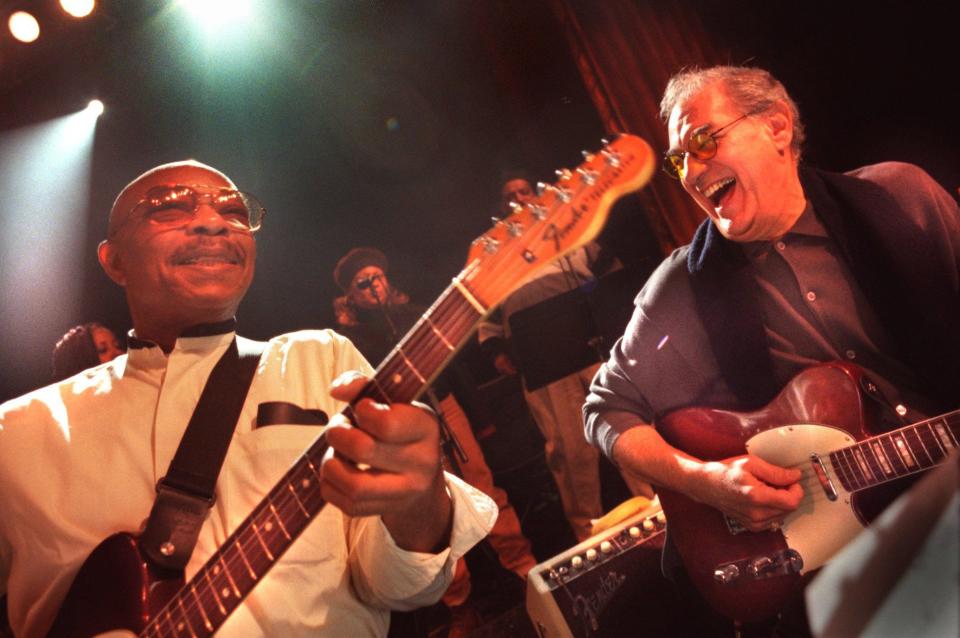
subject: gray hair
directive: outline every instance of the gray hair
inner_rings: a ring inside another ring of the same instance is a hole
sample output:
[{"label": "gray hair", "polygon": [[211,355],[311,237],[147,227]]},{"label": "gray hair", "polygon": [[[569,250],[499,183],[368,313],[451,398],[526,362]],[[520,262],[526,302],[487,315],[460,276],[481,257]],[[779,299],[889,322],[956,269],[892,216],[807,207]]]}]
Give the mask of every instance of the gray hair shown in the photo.
[{"label": "gray hair", "polygon": [[722,82],[729,98],[743,113],[760,112],[765,110],[778,100],[784,101],[791,110],[793,118],[793,134],[791,148],[798,161],[805,138],[804,127],[797,105],[787,92],[783,85],[766,70],[753,67],[729,66],[717,66],[704,69],[694,67],[680,71],[669,80],[660,104],[660,116],[666,122],[675,107],[691,98],[709,85],[718,82]]}]

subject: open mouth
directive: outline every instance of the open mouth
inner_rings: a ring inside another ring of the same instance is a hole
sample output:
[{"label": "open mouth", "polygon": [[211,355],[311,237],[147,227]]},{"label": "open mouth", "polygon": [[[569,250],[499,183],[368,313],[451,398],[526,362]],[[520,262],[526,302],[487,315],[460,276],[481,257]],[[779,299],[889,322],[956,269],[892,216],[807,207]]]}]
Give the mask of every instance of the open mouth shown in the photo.
[{"label": "open mouth", "polygon": [[731,192],[733,187],[736,183],[736,179],[731,177],[722,179],[715,182],[709,186],[703,191],[703,195],[709,199],[715,208],[719,208],[726,195]]}]

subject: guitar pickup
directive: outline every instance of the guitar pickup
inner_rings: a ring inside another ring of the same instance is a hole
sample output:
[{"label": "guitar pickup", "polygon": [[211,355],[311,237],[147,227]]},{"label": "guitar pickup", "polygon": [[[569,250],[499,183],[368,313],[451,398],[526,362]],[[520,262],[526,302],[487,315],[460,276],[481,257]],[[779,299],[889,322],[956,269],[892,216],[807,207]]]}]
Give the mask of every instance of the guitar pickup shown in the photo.
[{"label": "guitar pickup", "polygon": [[811,465],[818,480],[825,494],[830,501],[836,501],[838,498],[837,490],[828,476],[826,470],[820,457],[817,453],[810,453],[810,459]]}]

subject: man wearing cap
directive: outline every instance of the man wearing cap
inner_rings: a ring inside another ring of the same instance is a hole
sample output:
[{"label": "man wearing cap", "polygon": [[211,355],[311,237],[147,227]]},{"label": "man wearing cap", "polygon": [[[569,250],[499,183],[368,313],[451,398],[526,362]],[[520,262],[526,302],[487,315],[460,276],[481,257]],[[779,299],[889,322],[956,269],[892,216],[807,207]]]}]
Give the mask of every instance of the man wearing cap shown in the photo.
[{"label": "man wearing cap", "polygon": [[[247,341],[235,335],[235,313],[253,277],[256,248],[254,234],[261,226],[263,208],[222,173],[193,160],[160,166],[141,175],[119,193],[111,212],[107,238],[99,247],[99,259],[107,275],[124,288],[133,324],[128,352],[114,360],[0,406],[0,593],[8,593],[11,625],[18,636],[45,636],[80,564],[101,539],[121,530],[136,532],[151,510],[157,482],[164,476],[211,369],[228,347]],[[406,609],[435,602],[449,584],[456,561],[492,527],[496,508],[485,495],[441,470],[437,423],[427,410],[404,404],[381,405],[365,398],[354,405],[355,425],[338,413],[357,395],[372,369],[348,340],[330,331],[305,331],[277,336],[265,344],[218,479],[215,498],[186,569],[187,579],[209,558],[315,438],[324,422],[331,451],[315,471],[327,504],[265,575],[246,563],[224,567],[257,575],[257,585],[217,632],[219,636],[386,635],[390,609]],[[270,403],[288,404],[287,419],[279,422],[258,418],[258,406]],[[260,534],[276,528],[269,520],[256,528]],[[217,604],[204,612],[219,622]],[[216,595],[229,597],[236,588],[226,587]]]}]

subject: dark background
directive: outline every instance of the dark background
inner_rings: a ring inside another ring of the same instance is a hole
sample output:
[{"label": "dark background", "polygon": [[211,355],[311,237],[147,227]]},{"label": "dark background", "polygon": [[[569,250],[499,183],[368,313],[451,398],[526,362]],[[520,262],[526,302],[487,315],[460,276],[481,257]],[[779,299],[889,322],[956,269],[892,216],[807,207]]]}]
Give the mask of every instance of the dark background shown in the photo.
[{"label": "dark background", "polygon": [[[391,257],[391,278],[421,303],[429,303],[462,267],[470,241],[490,224],[502,169],[521,166],[545,180],[554,168],[577,164],[580,148],[595,148],[604,132],[546,0],[401,2],[353,0],[262,2],[254,22],[202,35],[172,1],[103,0],[91,18],[76,22],[59,16],[55,0],[1,4],[3,24],[11,11],[25,5],[46,18],[40,41],[30,46],[14,43],[5,30],[0,37],[0,139],[18,128],[79,110],[94,96],[104,101],[107,109],[96,127],[84,258],[71,280],[81,290],[82,310],[62,308],[58,299],[44,300],[45,312],[63,316],[57,329],[32,337],[49,347],[25,346],[23,336],[7,331],[0,347],[0,401],[47,382],[52,344],[72,325],[97,318],[120,332],[130,328],[122,294],[101,272],[94,256],[113,197],[134,176],[156,164],[191,157],[218,167],[264,202],[269,212],[259,239],[258,275],[239,313],[241,332],[256,339],[299,328],[330,325],[334,262],[351,246],[377,245]],[[955,99],[958,53],[955,10],[948,3],[888,2],[685,2],[702,20],[708,37],[730,62],[768,67],[794,95],[808,124],[807,161],[836,171],[891,158],[918,163],[955,195],[960,182]],[[21,271],[42,274],[45,234],[59,232],[56,223],[37,231],[2,223],[7,214],[0,205],[0,232],[10,241],[36,241],[35,264],[20,264]],[[645,253],[657,253],[642,212],[633,206],[621,233]],[[2,292],[1,305],[17,304],[40,285],[28,277]],[[16,171],[18,157],[2,156],[0,169]]]}]

